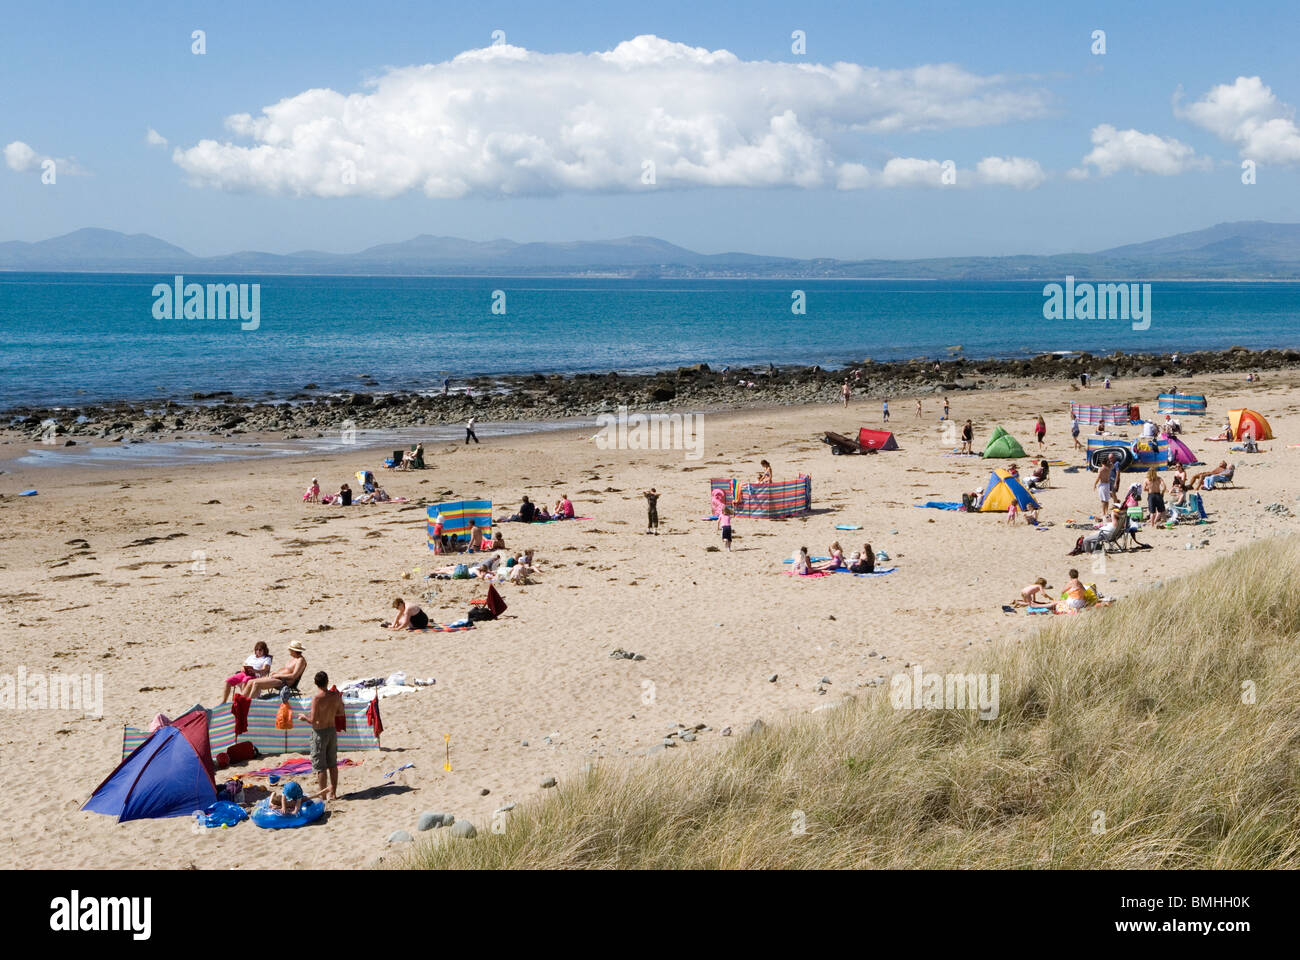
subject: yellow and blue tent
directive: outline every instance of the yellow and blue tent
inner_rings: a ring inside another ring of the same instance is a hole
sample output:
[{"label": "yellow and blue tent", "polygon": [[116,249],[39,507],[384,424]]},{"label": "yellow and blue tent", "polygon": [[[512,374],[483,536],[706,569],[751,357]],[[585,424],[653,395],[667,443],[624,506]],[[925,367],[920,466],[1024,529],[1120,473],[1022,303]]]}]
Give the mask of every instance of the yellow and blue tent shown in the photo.
[{"label": "yellow and blue tent", "polygon": [[981,512],[1006,511],[1013,502],[1017,503],[1020,509],[1037,509],[1039,504],[1019,480],[1003,469],[996,469],[991,474],[987,485],[978,502],[977,510]]}]

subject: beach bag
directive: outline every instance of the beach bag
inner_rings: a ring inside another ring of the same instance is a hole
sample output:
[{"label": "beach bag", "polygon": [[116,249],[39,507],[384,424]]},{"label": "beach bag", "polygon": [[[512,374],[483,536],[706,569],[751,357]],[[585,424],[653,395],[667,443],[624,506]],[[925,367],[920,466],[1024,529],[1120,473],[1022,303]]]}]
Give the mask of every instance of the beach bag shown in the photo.
[{"label": "beach bag", "polygon": [[245,741],[232,744],[225,753],[230,763],[244,762],[254,758],[259,755],[257,748],[252,742]]},{"label": "beach bag", "polygon": [[282,702],[276,714],[275,725],[275,729],[287,731],[293,728],[291,708],[287,702]]},{"label": "beach bag", "polygon": [[485,621],[493,619],[493,614],[484,606],[476,605],[471,607],[467,615],[467,619],[471,621]]},{"label": "beach bag", "polygon": [[217,769],[224,769],[228,768],[230,763],[228,753],[224,752],[219,752],[215,758],[215,764]]},{"label": "beach bag", "polygon": [[469,579],[468,566],[463,563],[459,563],[455,567],[452,574],[452,579]]},{"label": "beach bag", "polygon": [[1084,538],[1081,534],[1077,539],[1073,550],[1067,556],[1075,556],[1084,553]]}]

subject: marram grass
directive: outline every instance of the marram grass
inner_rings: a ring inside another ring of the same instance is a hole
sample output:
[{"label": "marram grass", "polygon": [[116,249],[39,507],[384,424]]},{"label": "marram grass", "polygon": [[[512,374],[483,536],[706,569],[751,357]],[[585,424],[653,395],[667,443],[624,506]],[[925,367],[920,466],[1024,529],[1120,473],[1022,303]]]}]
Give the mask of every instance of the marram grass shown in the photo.
[{"label": "marram grass", "polygon": [[[834,709],[779,722],[715,751],[661,753],[650,759],[604,764],[513,810],[501,835],[482,823],[474,840],[424,835],[406,863],[415,868],[805,869],[826,868],[1296,868],[1300,860],[1300,537],[1253,543],[1197,574],[1128,597],[1114,607],[1075,617],[1049,618],[1033,637],[990,652],[953,671],[998,674],[1000,711],[990,722],[964,711],[893,709],[887,685]],[[806,832],[795,832],[801,810]]]}]

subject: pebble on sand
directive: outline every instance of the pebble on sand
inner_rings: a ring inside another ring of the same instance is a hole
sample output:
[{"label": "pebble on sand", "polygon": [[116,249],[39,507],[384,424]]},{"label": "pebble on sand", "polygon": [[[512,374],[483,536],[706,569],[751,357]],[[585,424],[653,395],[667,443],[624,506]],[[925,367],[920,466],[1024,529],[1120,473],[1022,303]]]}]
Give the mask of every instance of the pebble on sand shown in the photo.
[{"label": "pebble on sand", "polygon": [[541,788],[545,789],[550,788],[554,788],[557,784],[556,777],[548,777],[541,782]]},{"label": "pebble on sand", "polygon": [[421,813],[417,821],[417,830],[422,831],[452,825],[455,821],[454,815],[447,813],[428,811]]},{"label": "pebble on sand", "polygon": [[396,843],[413,842],[412,836],[404,830],[396,830],[387,837],[387,843]]}]

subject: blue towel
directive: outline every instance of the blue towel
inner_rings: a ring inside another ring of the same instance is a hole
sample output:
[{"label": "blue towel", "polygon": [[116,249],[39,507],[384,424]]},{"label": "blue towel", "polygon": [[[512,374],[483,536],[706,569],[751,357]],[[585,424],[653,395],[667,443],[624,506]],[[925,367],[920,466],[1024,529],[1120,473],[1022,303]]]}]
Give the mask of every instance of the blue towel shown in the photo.
[{"label": "blue towel", "polygon": [[[809,557],[810,562],[826,562],[831,559],[828,557]],[[785,558],[782,562],[786,564],[794,563],[793,558]]]},{"label": "blue towel", "polygon": [[877,570],[871,573],[854,574],[855,577],[876,577],[886,575],[894,572],[899,568],[886,568],[888,569]]},{"label": "blue towel", "polygon": [[943,510],[951,510],[955,511],[960,510],[961,506],[960,502],[929,501],[923,504],[916,504],[915,507],[920,508],[931,508]]},{"label": "blue towel", "polygon": [[860,526],[847,524],[837,524],[834,529],[840,530],[851,531],[863,529]]}]

